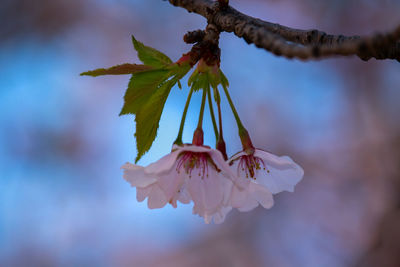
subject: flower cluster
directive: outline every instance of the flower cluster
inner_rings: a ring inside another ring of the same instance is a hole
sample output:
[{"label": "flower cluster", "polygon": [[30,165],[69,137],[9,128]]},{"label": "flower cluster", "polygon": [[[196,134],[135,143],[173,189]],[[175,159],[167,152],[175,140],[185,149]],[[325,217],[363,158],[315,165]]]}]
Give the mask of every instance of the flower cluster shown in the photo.
[{"label": "flower cluster", "polygon": [[176,209],[178,201],[185,204],[194,201],[193,213],[202,216],[206,222],[222,223],[227,213],[234,208],[240,211],[249,211],[260,205],[267,209],[273,207],[273,194],[285,191],[293,192],[295,185],[303,178],[303,170],[287,156],[279,157],[263,150],[255,149],[251,155],[243,151],[232,156],[229,160],[225,160],[221,152],[206,146],[190,144],[174,145],[171,153],[165,156],[156,162],[144,167],[128,163],[122,166],[124,170],[124,177],[137,191],[137,201],[143,201],[147,196],[149,209],[162,208],[169,202]]},{"label": "flower cluster", "polygon": [[[193,202],[193,213],[202,216],[207,224],[212,221],[216,223],[223,222],[227,213],[234,208],[240,211],[249,211],[261,204],[265,209],[273,206],[273,195],[283,191],[293,191],[295,185],[303,178],[303,169],[287,157],[279,157],[254,147],[247,131],[241,121],[227,89],[230,84],[220,68],[220,50],[218,46],[218,34],[216,29],[208,25],[205,31],[188,33],[184,39],[189,43],[195,43],[191,51],[183,55],[178,61],[174,62],[165,54],[138,41],[132,35],[132,41],[139,58],[144,64],[121,64],[106,69],[102,68],[82,73],[89,76],[131,74],[131,78],[124,96],[124,104],[120,115],[134,114],[136,123],[135,132],[137,151],[136,162],[149,150],[156,137],[160,119],[167,99],[172,87],[176,84],[181,88],[180,80],[197,64],[196,68],[188,80],[190,91],[182,115],[179,131],[171,152],[156,162],[146,167],[128,163],[122,166],[124,177],[136,189],[138,202],[148,199],[149,209],[162,208],[169,202],[176,209],[178,201],[185,204]],[[220,87],[222,87],[236,121],[243,150],[228,159],[223,133],[222,121]],[[184,144],[182,138],[185,121],[192,94],[199,91],[203,92],[197,127],[191,144]],[[215,150],[203,144],[203,117],[207,101],[216,139]],[[214,111],[212,98],[216,104],[218,113],[218,126]]]},{"label": "flower cluster", "polygon": [[[228,81],[217,65],[208,66],[204,60],[200,60],[195,70],[189,79],[190,92],[184,109],[178,136],[174,143],[171,153],[163,157],[156,162],[144,167],[129,163],[123,164],[124,177],[137,191],[137,200],[142,201],[147,198],[149,209],[161,208],[169,203],[176,208],[178,202],[185,204],[193,202],[193,213],[203,217],[206,223],[222,223],[228,212],[235,208],[241,211],[249,211],[260,205],[267,209],[273,206],[273,195],[283,191],[293,192],[295,185],[303,178],[303,169],[288,157],[280,157],[254,147],[247,131],[241,122],[227,90]],[[237,123],[243,150],[228,159],[226,152],[226,146],[223,137],[221,112],[218,85],[222,85]],[[182,135],[186,114],[192,93],[202,90],[203,94],[198,124],[191,144],[183,144]],[[216,149],[203,145],[203,131],[202,126],[204,110],[207,96],[216,139]],[[211,97],[211,87],[213,90],[214,98],[218,108],[219,128],[216,124]]]}]

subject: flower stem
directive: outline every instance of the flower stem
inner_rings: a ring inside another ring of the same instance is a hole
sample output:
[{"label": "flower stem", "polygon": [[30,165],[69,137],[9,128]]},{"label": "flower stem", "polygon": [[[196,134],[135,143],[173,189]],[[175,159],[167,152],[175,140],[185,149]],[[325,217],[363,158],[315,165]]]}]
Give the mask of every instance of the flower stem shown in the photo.
[{"label": "flower stem", "polygon": [[220,101],[217,101],[218,112],[219,120],[219,135],[217,143],[217,148],[222,154],[225,160],[227,160],[226,145],[223,138],[222,118],[222,114],[220,105]]},{"label": "flower stem", "polygon": [[223,87],[224,91],[228,100],[230,106],[234,115],[238,128],[239,132],[239,134],[245,129],[240,119],[236,109],[233,103],[229,93],[226,87],[224,85]]},{"label": "flower stem", "polygon": [[250,155],[254,153],[255,149],[250,138],[250,136],[248,132],[243,125],[241,121],[234,105],[227,89],[225,86],[223,86],[224,90],[233,113],[237,123],[238,128],[239,136],[240,137],[243,149],[246,153]]},{"label": "flower stem", "polygon": [[187,113],[189,105],[193,92],[193,88],[191,88],[188,96],[186,102],[182,116],[179,130],[178,135],[174,143],[175,144],[180,145],[183,143],[182,140],[182,136]]},{"label": "flower stem", "polygon": [[207,92],[207,88],[203,88],[203,92],[201,105],[199,119],[198,125],[193,135],[193,137],[192,144],[198,146],[202,146],[204,141],[204,134],[202,128],[203,118],[205,106]]},{"label": "flower stem", "polygon": [[202,129],[203,119],[204,112],[206,99],[207,91],[206,89],[203,89],[203,92],[201,105],[199,118],[198,122],[197,129]]},{"label": "flower stem", "polygon": [[211,91],[209,86],[207,89],[208,101],[210,112],[210,114],[212,121],[215,134],[216,140],[218,140],[218,130],[214,113],[213,108],[211,96]]},{"label": "flower stem", "polygon": [[218,111],[219,121],[219,138],[222,139],[223,139],[223,135],[222,120],[222,114],[221,109],[220,102],[217,102]]}]

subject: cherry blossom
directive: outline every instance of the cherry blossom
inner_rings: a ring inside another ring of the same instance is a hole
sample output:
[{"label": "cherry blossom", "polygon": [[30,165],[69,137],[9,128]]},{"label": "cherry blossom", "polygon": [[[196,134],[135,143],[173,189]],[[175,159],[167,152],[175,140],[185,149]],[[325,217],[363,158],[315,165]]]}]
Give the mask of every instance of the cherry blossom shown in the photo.
[{"label": "cherry blossom", "polygon": [[230,196],[234,185],[232,180],[238,180],[219,151],[206,146],[192,145],[173,145],[172,152],[146,167],[143,167],[128,163],[123,166],[124,172],[124,178],[133,186],[137,188],[137,197],[138,201],[142,201],[148,196],[148,204],[149,208],[162,208],[166,203],[170,203],[173,207],[177,207],[177,201],[186,204],[192,201],[194,202],[193,213],[202,216],[207,224],[213,220],[216,224],[223,222],[226,214],[232,209],[229,206]]},{"label": "cherry blossom", "polygon": [[302,168],[293,161],[290,157],[284,156],[280,157],[259,149],[254,149],[254,152],[249,154],[243,151],[235,155],[229,160],[229,164],[236,173],[240,184],[244,185],[244,191],[234,187],[231,197],[231,206],[241,211],[248,211],[256,207],[260,204],[265,208],[270,208],[273,204],[273,199],[272,194],[276,194],[283,191],[293,192],[296,184],[302,179],[304,172]]}]

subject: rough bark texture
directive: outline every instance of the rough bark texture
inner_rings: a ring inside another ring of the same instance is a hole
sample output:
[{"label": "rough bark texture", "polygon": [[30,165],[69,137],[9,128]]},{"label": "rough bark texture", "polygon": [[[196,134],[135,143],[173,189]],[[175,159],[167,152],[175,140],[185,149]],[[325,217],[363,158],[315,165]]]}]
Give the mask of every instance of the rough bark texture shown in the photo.
[{"label": "rough bark texture", "polygon": [[194,12],[206,18],[208,22],[217,26],[220,31],[232,32],[239,37],[243,38],[249,44],[254,43],[257,47],[262,48],[279,56],[283,56],[289,58],[298,58],[304,60],[335,56],[347,56],[356,55],[363,60],[369,60],[370,58],[383,59],[395,59],[400,61],[400,26],[390,33],[363,37],[357,36],[332,35],[318,30],[305,30],[295,29],[251,17],[244,14],[229,6],[220,7],[219,3],[208,0],[168,0],[172,5],[184,8],[189,12]]}]

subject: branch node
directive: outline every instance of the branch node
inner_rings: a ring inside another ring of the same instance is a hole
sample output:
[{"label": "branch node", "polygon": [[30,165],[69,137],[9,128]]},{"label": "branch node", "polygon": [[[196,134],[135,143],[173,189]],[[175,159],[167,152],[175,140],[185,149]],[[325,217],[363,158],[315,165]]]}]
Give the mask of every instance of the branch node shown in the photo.
[{"label": "branch node", "polygon": [[197,30],[195,31],[190,31],[185,34],[183,38],[183,39],[185,43],[191,44],[195,43],[200,42],[204,39],[205,33],[205,31],[201,30]]},{"label": "branch node", "polygon": [[193,65],[197,63],[198,60],[203,59],[207,65],[211,65],[220,64],[219,36],[220,32],[216,25],[209,23],[205,30],[198,30],[189,32],[184,35],[184,41],[187,43],[194,43],[193,47],[189,53],[191,58],[191,62],[193,62]]}]

